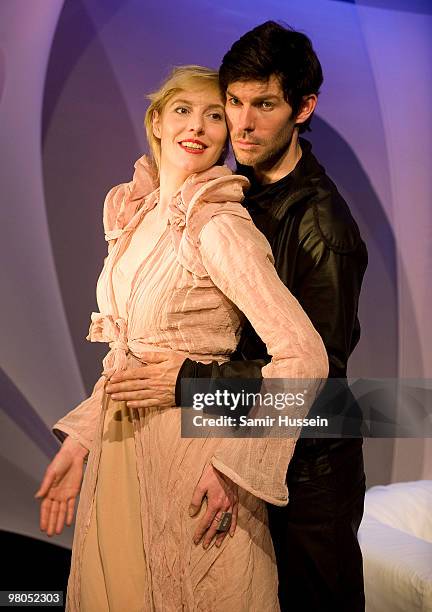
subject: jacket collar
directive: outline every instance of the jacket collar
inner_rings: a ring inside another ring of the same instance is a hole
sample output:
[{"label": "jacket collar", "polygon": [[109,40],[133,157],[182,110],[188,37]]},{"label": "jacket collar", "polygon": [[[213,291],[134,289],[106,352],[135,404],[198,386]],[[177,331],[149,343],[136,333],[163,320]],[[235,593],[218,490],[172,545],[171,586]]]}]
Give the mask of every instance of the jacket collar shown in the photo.
[{"label": "jacket collar", "polygon": [[314,196],[318,191],[318,183],[325,173],[323,168],[318,162],[312,152],[312,145],[306,140],[301,137],[299,141],[302,151],[302,155],[292,172],[276,182],[271,184],[261,185],[254,179],[253,171],[251,167],[237,165],[237,173],[246,175],[251,183],[251,189],[246,193],[245,205],[253,217],[261,217],[260,229],[272,234],[289,209],[305,199]]}]

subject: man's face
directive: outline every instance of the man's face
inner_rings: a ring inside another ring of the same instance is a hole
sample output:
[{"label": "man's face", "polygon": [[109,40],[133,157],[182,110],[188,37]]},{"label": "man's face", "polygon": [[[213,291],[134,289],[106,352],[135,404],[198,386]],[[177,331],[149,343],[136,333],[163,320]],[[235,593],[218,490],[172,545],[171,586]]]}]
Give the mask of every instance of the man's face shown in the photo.
[{"label": "man's face", "polygon": [[296,119],[292,117],[292,108],[284,98],[282,89],[278,78],[272,75],[268,81],[237,81],[230,84],[227,89],[226,96],[226,117],[234,154],[240,164],[251,166],[265,166],[278,160],[287,150],[291,141]]}]

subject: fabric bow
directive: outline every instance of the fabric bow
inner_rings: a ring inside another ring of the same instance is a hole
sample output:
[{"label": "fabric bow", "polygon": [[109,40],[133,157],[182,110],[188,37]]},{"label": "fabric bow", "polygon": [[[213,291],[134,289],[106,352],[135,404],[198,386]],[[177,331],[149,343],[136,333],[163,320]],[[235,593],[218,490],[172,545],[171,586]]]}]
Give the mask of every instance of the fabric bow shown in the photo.
[{"label": "fabric bow", "polygon": [[94,342],[108,342],[110,350],[103,360],[103,365],[104,369],[102,375],[109,379],[115,373],[126,369],[127,365],[127,355],[129,351],[127,332],[127,322],[122,318],[115,319],[110,315],[104,315],[100,313],[93,312],[91,316],[91,323],[87,340]]}]

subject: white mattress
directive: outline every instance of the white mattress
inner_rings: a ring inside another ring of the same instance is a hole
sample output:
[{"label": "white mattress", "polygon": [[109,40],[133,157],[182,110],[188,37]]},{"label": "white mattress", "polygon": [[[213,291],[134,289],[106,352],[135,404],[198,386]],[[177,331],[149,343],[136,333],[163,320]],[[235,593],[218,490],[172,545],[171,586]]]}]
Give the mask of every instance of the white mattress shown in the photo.
[{"label": "white mattress", "polygon": [[432,612],[432,481],[420,481],[411,483],[399,483],[386,486],[373,487],[366,494],[364,519],[360,528],[359,539],[363,553],[365,578],[366,608],[367,612]]}]

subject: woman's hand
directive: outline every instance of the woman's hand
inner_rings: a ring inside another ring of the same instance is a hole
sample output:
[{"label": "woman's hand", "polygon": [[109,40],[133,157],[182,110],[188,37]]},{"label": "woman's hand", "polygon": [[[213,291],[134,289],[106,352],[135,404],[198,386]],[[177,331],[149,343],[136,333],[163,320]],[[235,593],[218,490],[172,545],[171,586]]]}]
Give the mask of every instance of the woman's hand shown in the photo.
[{"label": "woman's hand", "polygon": [[[198,545],[200,541],[204,536],[203,543],[204,550],[208,548],[214,536],[216,536],[215,545],[220,547],[227,533],[232,537],[236,529],[238,510],[238,488],[236,484],[209,464],[205,469],[194,491],[189,509],[189,513],[191,517],[195,516],[200,508],[204,497],[207,497],[207,510],[200,522],[194,534],[194,543]],[[232,519],[229,531],[221,533],[217,531],[221,516],[223,512],[232,512]]]},{"label": "woman's hand", "polygon": [[87,449],[78,442],[68,436],[63,443],[61,448],[47,468],[39,490],[35,493],[35,498],[42,499],[40,514],[40,529],[46,532],[48,536],[61,533],[65,523],[70,526],[73,520],[76,498],[79,493],[83,476],[85,458],[88,453]]}]

